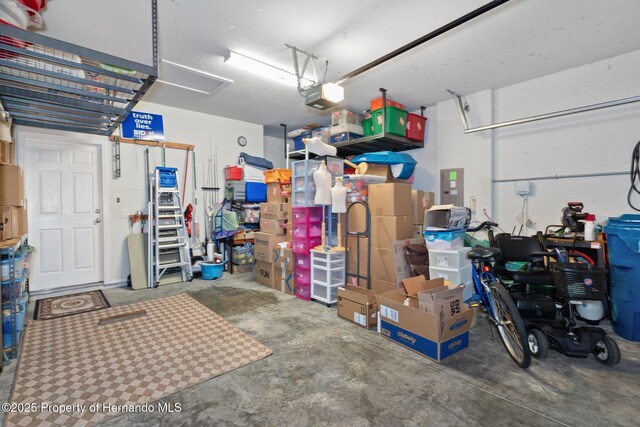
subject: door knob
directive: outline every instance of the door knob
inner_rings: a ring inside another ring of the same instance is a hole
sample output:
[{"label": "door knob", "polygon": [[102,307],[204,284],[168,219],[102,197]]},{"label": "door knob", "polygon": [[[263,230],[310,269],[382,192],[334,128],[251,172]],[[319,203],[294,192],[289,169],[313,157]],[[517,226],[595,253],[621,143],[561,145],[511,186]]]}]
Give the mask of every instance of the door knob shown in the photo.
[{"label": "door knob", "polygon": [[95,213],[100,213],[101,211],[99,208],[95,210]]},{"label": "door knob", "polygon": [[95,222],[98,223],[102,222],[101,221],[101,218],[97,217],[99,218],[96,218]]}]

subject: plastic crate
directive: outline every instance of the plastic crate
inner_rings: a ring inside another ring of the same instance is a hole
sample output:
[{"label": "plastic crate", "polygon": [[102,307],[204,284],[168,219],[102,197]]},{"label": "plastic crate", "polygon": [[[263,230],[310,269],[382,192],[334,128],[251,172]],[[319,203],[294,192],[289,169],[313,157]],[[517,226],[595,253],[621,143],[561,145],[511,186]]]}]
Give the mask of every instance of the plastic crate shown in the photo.
[{"label": "plastic crate", "polygon": [[331,117],[331,126],[339,126],[348,124],[352,124],[359,125],[361,122],[361,116],[359,113],[351,111],[346,109],[341,110],[332,112]]},{"label": "plastic crate", "polygon": [[427,118],[410,112],[407,116],[406,135],[407,138],[413,140],[421,142],[424,141],[425,130]]},{"label": "plastic crate", "polygon": [[303,254],[297,254],[297,252],[294,256],[294,269],[296,270],[301,269],[310,270],[311,265],[310,262],[310,255],[309,253]]},{"label": "plastic crate", "polygon": [[385,132],[388,133],[400,136],[405,137],[406,133],[407,116],[408,112],[392,106],[385,107],[386,115],[386,123],[384,123],[383,116],[383,111],[382,109],[372,112],[372,118],[373,134],[379,134],[383,133],[383,126]]},{"label": "plastic crate", "polygon": [[372,184],[380,184],[386,182],[386,177],[374,175],[346,175],[343,180],[343,184],[347,190],[347,202],[366,201],[368,198],[368,186]]},{"label": "plastic crate", "polygon": [[159,186],[162,188],[173,188],[177,186],[177,168],[167,167],[156,167],[156,169],[159,173]]},{"label": "plastic crate", "polygon": [[225,181],[226,180],[242,180],[243,178],[243,168],[239,166],[228,166],[224,168]]},{"label": "plastic crate", "polygon": [[330,139],[330,143],[333,144],[342,142],[351,141],[362,137],[364,135],[348,132],[343,132],[338,134],[332,135]]},{"label": "plastic crate", "polygon": [[470,265],[472,261],[467,258],[467,254],[472,249],[469,247],[462,247],[462,248],[451,250],[432,249],[428,251],[429,261],[429,266],[440,268],[458,269]]},{"label": "plastic crate", "polygon": [[13,288],[14,295],[16,299],[22,298],[24,285],[24,279],[21,277],[17,277],[13,282],[7,281],[3,281],[1,284],[1,289],[2,301],[6,302],[10,301],[11,293],[11,289]]},{"label": "plastic crate", "polygon": [[[14,273],[14,277],[17,278],[22,277],[24,256],[21,254],[14,257],[13,259]],[[4,282],[10,279],[9,271],[10,269],[10,262],[11,262],[9,258],[3,258],[1,261],[1,278],[0,280]]]},{"label": "plastic crate", "polygon": [[550,269],[556,288],[556,295],[560,297],[594,300],[601,300],[607,297],[607,270],[599,267],[585,264],[556,262],[550,264]]},{"label": "plastic crate", "polygon": [[303,300],[308,301],[311,299],[311,287],[310,283],[308,284],[304,284],[300,283],[300,285],[294,278],[295,287],[294,291],[294,295],[298,298]]},{"label": "plastic crate", "polygon": [[[370,108],[372,112],[372,113],[377,110],[381,109],[383,106],[383,102],[382,97],[379,97],[370,101]],[[387,98],[386,101],[386,106],[392,106],[399,109],[404,110],[406,109],[405,105],[394,101]]]},{"label": "plastic crate", "polygon": [[245,181],[230,181],[226,183],[225,192],[225,199],[233,201],[245,201],[246,195],[246,185]]},{"label": "plastic crate", "polygon": [[362,121],[363,133],[365,137],[370,136],[374,134],[373,127],[373,121],[371,117],[367,118]]},{"label": "plastic crate", "polygon": [[[321,156],[316,159],[321,161],[324,160],[327,168],[327,171],[331,174],[333,178],[340,177],[344,176],[344,161],[342,158],[330,156]],[[314,187],[315,190],[315,184]]]}]

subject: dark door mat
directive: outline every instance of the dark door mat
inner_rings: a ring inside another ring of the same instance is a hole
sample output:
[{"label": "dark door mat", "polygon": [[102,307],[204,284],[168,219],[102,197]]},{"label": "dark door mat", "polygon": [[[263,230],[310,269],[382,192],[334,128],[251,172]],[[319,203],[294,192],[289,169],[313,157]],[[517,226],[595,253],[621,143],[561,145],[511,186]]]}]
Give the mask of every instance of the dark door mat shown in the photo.
[{"label": "dark door mat", "polygon": [[42,299],[36,301],[36,305],[34,315],[34,320],[48,320],[76,314],[94,311],[104,309],[111,306],[101,290],[95,291],[90,291],[74,294]]}]

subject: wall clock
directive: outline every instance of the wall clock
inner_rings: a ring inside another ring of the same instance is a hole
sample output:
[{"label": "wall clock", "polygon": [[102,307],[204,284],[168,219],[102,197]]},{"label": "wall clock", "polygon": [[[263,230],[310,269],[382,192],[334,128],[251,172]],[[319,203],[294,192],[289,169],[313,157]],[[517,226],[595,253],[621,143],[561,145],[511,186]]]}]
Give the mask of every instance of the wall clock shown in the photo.
[{"label": "wall clock", "polygon": [[242,136],[240,136],[237,138],[237,142],[239,146],[243,147],[247,145],[247,141],[246,137]]}]

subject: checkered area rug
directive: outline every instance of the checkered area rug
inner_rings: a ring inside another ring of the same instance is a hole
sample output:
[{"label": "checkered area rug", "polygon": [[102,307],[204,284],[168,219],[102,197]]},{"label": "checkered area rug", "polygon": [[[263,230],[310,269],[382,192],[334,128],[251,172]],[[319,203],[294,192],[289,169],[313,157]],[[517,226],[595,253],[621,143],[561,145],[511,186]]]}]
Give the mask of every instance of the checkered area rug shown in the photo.
[{"label": "checkered area rug", "polygon": [[[271,350],[228,323],[221,317],[186,294],[45,321],[31,321],[27,325],[10,401],[16,411],[6,413],[5,424],[13,426],[90,426],[127,412],[149,410],[150,403],[181,390],[271,355]],[[100,320],[145,309],[146,315],[101,325]],[[158,413],[163,408],[157,403],[151,407]]]}]

